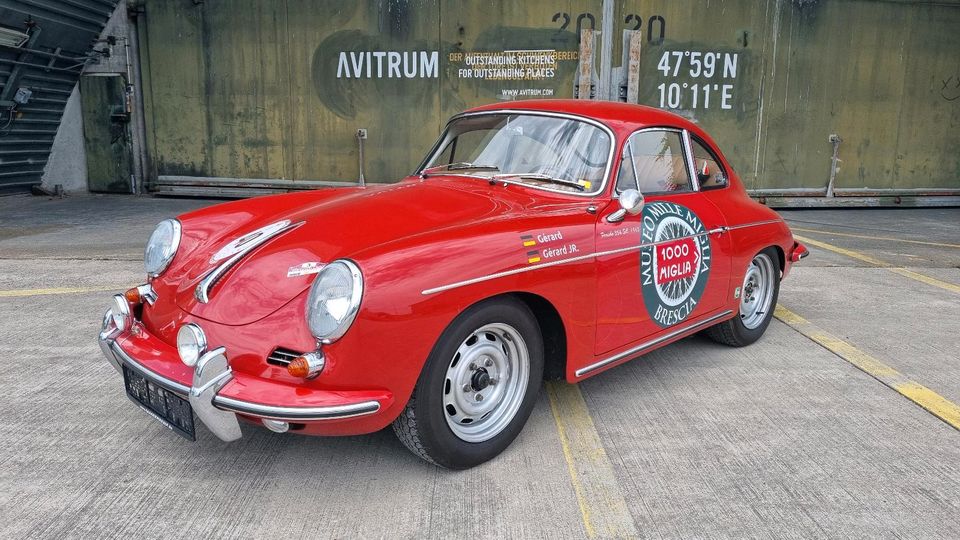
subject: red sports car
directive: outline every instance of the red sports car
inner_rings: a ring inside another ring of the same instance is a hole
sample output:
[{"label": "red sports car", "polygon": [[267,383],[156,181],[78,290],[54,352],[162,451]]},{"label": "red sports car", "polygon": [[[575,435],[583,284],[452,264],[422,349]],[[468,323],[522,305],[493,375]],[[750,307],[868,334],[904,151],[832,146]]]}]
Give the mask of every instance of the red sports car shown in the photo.
[{"label": "red sports car", "polygon": [[726,159],[705,131],[681,117],[652,108],[608,102],[553,100],[483,106],[453,117],[417,172],[397,183],[300,192],[220,204],[160,222],[145,249],[146,283],[114,297],[98,338],[105,356],[123,376],[127,396],[172,430],[194,440],[196,418],[221,440],[241,438],[240,420],[276,431],[320,435],[363,434],[392,426],[401,441],[419,457],[448,468],[466,468],[488,460],[506,448],[525,425],[544,378],[576,382],[699,331],[722,343],[738,347],[757,341],[770,322],[782,277],[807,252],[776,213],[752,201]]}]

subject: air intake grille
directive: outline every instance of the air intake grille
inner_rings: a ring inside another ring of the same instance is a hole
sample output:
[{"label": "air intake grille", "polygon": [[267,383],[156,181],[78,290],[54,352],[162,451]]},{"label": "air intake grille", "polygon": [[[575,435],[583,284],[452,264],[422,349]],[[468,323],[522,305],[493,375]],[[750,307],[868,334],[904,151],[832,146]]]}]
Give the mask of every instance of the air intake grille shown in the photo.
[{"label": "air intake grille", "polygon": [[291,363],[291,361],[297,357],[302,355],[304,353],[297,352],[286,348],[278,347],[267,357],[267,363],[273,365],[284,367]]}]

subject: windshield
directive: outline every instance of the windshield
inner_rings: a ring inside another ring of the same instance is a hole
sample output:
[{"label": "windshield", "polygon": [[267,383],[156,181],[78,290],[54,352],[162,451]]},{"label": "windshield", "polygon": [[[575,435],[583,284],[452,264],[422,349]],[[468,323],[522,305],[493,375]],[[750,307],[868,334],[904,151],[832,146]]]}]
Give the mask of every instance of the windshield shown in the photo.
[{"label": "windshield", "polygon": [[611,141],[607,133],[598,127],[583,121],[531,114],[504,114],[471,115],[454,120],[449,126],[436,150],[419,173],[425,176],[440,174],[466,175],[528,185],[553,191],[590,194],[601,190],[610,155]]}]

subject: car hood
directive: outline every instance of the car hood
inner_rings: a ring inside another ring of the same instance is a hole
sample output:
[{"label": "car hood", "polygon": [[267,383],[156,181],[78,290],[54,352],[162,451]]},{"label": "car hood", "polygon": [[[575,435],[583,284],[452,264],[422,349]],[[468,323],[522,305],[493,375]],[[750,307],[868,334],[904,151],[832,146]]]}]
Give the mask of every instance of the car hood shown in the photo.
[{"label": "car hood", "polygon": [[[338,258],[348,257],[384,243],[496,219],[521,210],[533,201],[528,193],[495,187],[480,179],[452,178],[432,178],[428,181],[410,180],[393,185],[321,190],[314,192],[253,199],[220,205],[182,216],[183,239],[172,268],[159,278],[175,291],[176,305],[195,316],[227,325],[245,325],[267,316],[309,288],[319,267]],[[279,223],[278,228],[288,221],[288,228],[243,255],[210,289],[208,302],[200,302],[194,293],[203,278],[230,259],[231,247],[257,231]]]}]

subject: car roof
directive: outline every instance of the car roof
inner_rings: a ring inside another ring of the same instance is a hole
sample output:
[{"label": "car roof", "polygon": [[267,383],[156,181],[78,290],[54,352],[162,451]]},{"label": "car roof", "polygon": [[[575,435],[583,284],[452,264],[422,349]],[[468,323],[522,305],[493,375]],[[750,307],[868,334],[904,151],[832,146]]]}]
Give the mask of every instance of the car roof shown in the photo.
[{"label": "car roof", "polygon": [[573,114],[595,119],[608,124],[622,122],[635,124],[639,127],[652,126],[671,126],[688,129],[698,133],[702,131],[691,122],[676,114],[657,108],[620,102],[570,99],[553,99],[551,100],[521,100],[504,103],[496,103],[469,109],[467,113],[484,111],[509,110],[527,110]]}]

